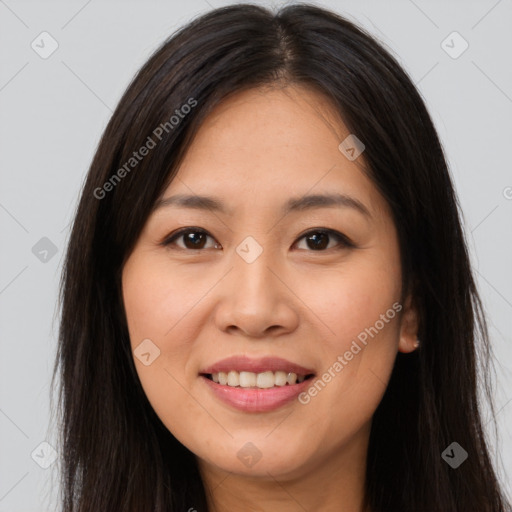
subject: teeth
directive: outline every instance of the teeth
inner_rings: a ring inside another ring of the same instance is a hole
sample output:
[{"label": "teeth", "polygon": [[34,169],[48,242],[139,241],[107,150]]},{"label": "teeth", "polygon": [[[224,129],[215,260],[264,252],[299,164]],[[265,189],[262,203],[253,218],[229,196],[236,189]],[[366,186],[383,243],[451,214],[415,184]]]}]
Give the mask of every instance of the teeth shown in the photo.
[{"label": "teeth", "polygon": [[297,380],[297,374],[295,373],[288,373],[287,378],[287,383],[291,385],[295,384]]},{"label": "teeth", "polygon": [[234,371],[230,371],[227,376],[227,384],[230,386],[234,387],[239,386],[240,377],[239,373]]},{"label": "teeth", "polygon": [[251,372],[240,372],[240,376],[239,380],[240,386],[245,388],[250,387],[255,387],[257,381],[256,374]]},{"label": "teeth", "polygon": [[286,385],[287,381],[287,374],[283,371],[278,371],[276,372],[275,373],[275,385],[278,386],[282,386]]},{"label": "teeth", "polygon": [[222,385],[227,385],[232,387],[253,388],[255,387],[263,389],[271,388],[276,386],[281,387],[287,385],[292,385],[305,381],[305,375],[298,375],[292,372],[288,373],[281,371],[272,372],[268,371],[256,374],[257,373],[242,371],[243,372],[231,371],[228,372],[219,372],[211,375],[213,381]]},{"label": "teeth", "polygon": [[275,377],[273,372],[269,371],[266,372],[257,374],[257,378],[256,383],[256,387],[261,388],[269,388],[274,387],[275,383]]}]

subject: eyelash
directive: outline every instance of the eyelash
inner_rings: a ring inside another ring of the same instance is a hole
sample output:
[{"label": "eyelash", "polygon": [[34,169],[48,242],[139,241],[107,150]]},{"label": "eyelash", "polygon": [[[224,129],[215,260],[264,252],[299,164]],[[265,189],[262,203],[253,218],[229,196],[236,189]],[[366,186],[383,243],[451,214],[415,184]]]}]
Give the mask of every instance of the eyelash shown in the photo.
[{"label": "eyelash", "polygon": [[[333,249],[339,250],[349,248],[355,248],[356,246],[347,236],[333,229],[321,228],[310,230],[298,238],[294,244],[312,234],[317,234],[319,233],[328,235],[333,237],[338,240],[339,246],[337,247],[332,247],[328,249],[313,250],[309,250],[306,252],[327,252]],[[168,248],[175,243],[173,242],[185,234],[190,233],[200,233],[208,236],[214,239],[208,232],[201,228],[193,227],[187,227],[178,230],[165,238],[160,244],[161,245]],[[189,251],[203,251],[207,249],[193,249],[178,247],[178,250]]]}]

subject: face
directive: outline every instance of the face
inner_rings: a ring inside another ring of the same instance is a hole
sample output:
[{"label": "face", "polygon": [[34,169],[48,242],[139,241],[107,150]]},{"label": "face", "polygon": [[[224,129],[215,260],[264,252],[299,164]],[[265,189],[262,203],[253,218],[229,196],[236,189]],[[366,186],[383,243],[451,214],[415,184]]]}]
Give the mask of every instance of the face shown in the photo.
[{"label": "face", "polygon": [[[307,89],[290,87],[237,93],[216,108],[201,127],[176,175],[145,227],[123,270],[123,297],[136,369],[149,402],[170,432],[198,457],[200,467],[247,475],[295,478],[355,454],[363,458],[372,416],[383,395],[398,350],[405,352],[414,349],[414,314],[402,297],[399,244],[388,205],[362,170],[364,153],[352,160],[337,147],[350,134],[323,97]],[[197,199],[200,195],[215,199],[215,203]],[[181,195],[192,199],[169,199]]]}]

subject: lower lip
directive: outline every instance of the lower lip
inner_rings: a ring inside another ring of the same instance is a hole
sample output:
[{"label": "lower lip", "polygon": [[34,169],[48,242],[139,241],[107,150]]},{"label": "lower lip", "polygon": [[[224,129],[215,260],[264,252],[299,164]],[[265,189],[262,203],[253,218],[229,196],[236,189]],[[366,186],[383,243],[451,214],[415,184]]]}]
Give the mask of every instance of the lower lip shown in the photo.
[{"label": "lower lip", "polygon": [[216,396],[223,402],[239,410],[247,412],[266,412],[275,410],[291,402],[310,385],[311,378],[296,384],[270,388],[265,389],[233,387],[216,383],[201,374],[202,381],[203,379]]}]

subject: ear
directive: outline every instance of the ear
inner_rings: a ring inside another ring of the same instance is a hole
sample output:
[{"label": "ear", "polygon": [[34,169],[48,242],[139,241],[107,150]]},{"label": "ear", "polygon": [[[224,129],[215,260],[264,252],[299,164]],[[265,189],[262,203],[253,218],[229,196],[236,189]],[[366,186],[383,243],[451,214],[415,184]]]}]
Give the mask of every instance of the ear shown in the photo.
[{"label": "ear", "polygon": [[406,353],[414,352],[419,345],[417,337],[419,320],[418,317],[418,311],[411,294],[409,294],[405,302],[404,309],[401,319],[400,336],[398,348],[399,352]]}]

